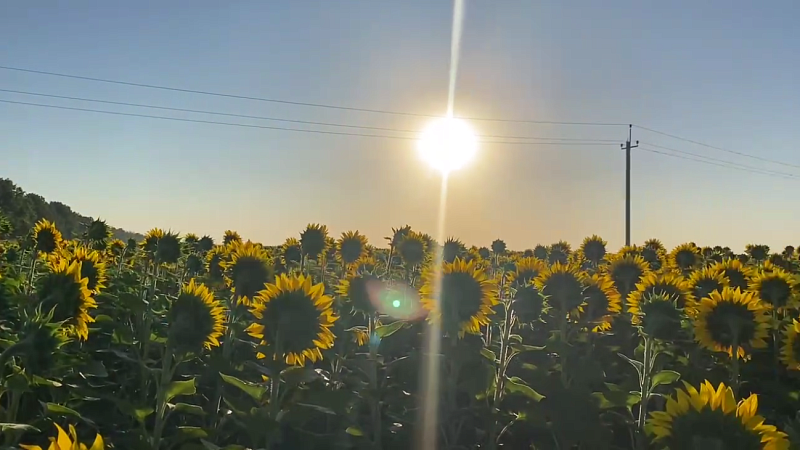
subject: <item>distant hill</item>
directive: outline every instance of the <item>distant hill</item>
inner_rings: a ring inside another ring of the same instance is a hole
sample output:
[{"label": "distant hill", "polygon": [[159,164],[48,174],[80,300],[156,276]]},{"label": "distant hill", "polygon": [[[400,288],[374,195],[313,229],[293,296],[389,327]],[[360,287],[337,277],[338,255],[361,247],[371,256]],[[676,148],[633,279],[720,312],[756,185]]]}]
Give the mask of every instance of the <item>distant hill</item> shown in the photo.
[{"label": "distant hill", "polygon": [[[68,205],[54,201],[47,202],[42,196],[32,193],[27,193],[13,183],[10,179],[0,178],[0,214],[4,215],[13,228],[10,235],[20,237],[26,235],[36,222],[43,218],[55,222],[57,227],[64,237],[69,239],[78,237],[85,231],[86,225],[94,219],[74,212]],[[144,236],[140,234],[112,227],[113,237],[124,240],[131,238],[142,240]]]}]

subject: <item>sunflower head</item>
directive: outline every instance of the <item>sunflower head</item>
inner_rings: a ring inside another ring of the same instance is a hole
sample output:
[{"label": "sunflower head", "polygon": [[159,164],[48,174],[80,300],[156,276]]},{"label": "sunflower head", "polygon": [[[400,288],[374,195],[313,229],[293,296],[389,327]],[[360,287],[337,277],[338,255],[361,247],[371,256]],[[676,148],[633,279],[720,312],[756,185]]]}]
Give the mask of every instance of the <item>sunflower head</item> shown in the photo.
[{"label": "sunflower head", "polygon": [[[282,275],[277,277],[274,284],[268,284],[258,294],[250,310],[256,319],[246,330],[249,335],[259,340],[261,344],[270,346],[274,357],[283,358],[287,364],[303,366],[307,360],[314,362],[322,359],[322,351],[333,347],[335,337],[331,330],[337,318],[333,314],[331,297],[325,295],[323,284],[312,285],[311,279],[300,275],[287,276]],[[259,353],[258,357],[265,357],[264,353]]]},{"label": "sunflower head", "polygon": [[112,233],[110,228],[105,221],[98,218],[93,220],[88,224],[85,232],[85,236],[89,241],[96,242],[104,242],[111,237]]},{"label": "sunflower head", "polygon": [[543,315],[548,309],[548,305],[545,298],[541,294],[534,284],[530,284],[518,287],[514,292],[511,307],[521,322],[526,323],[531,323],[540,321]]},{"label": "sunflower head", "polygon": [[644,242],[644,247],[653,250],[657,252],[663,253],[667,252],[663,244],[659,239],[655,238],[651,238]]},{"label": "sunflower head", "polygon": [[593,325],[592,331],[597,332],[609,330],[611,327],[613,317],[622,311],[621,295],[617,290],[613,282],[607,274],[595,274],[590,277],[583,278],[584,290],[583,292],[584,302],[580,307],[580,317],[582,321]]},{"label": "sunflower head", "polygon": [[443,253],[443,259],[445,262],[452,263],[456,257],[462,257],[466,251],[465,245],[459,240],[453,237],[449,237],[444,243],[442,251]]},{"label": "sunflower head", "polygon": [[340,281],[336,289],[336,293],[347,299],[352,311],[369,317],[378,311],[373,301],[377,297],[381,290],[382,282],[377,276],[369,273],[361,273],[355,272]]},{"label": "sunflower head", "polygon": [[784,311],[790,308],[797,308],[800,303],[793,292],[796,286],[797,282],[793,276],[779,268],[775,268],[771,271],[762,270],[751,280],[749,290],[755,292],[761,300],[780,311]]},{"label": "sunflower head", "polygon": [[697,246],[691,243],[686,243],[675,247],[669,255],[669,265],[674,268],[681,271],[688,271],[699,266],[701,259],[700,251]]},{"label": "sunflower head", "polygon": [[126,248],[126,243],[119,239],[112,239],[108,244],[107,249],[108,253],[116,257],[121,256]]},{"label": "sunflower head", "polygon": [[635,316],[640,310],[641,305],[646,298],[655,295],[661,295],[673,301],[679,309],[686,309],[690,311],[695,307],[695,301],[691,294],[689,284],[683,276],[673,272],[662,272],[658,273],[650,272],[644,276],[640,282],[636,284],[636,289],[629,294],[627,301],[628,311]]},{"label": "sunflower head", "polygon": [[[57,437],[49,437],[50,443],[49,450],[87,450],[105,450],[105,445],[102,437],[98,432],[90,448],[85,444],[79,442],[76,429],[73,425],[69,424],[69,435],[59,425],[54,423],[57,430]],[[21,444],[20,447],[25,450],[42,450],[42,447],[35,445],[27,445]]]},{"label": "sunflower head", "polygon": [[229,245],[230,259],[221,264],[224,270],[226,283],[231,287],[238,303],[249,305],[251,301],[256,295],[273,276],[270,259],[261,245],[248,242]]},{"label": "sunflower head", "polygon": [[88,280],[81,277],[81,261],[70,261],[64,258],[59,258],[48,262],[50,272],[41,278],[37,291],[37,295],[40,307],[44,311],[53,311],[53,319],[57,322],[62,322],[68,333],[76,335],[84,341],[88,338],[88,324],[95,320],[89,315],[89,310],[98,307],[90,292],[88,288]]},{"label": "sunflower head", "polygon": [[52,309],[48,314],[42,314],[41,308],[36,308],[35,314],[32,318],[25,312],[21,313],[24,324],[20,334],[21,338],[29,344],[21,354],[22,366],[29,375],[45,376],[55,362],[55,356],[59,354],[58,349],[68,342],[69,338],[61,331],[59,323],[52,323],[53,313]]},{"label": "sunflower head", "polygon": [[780,350],[780,359],[788,370],[800,371],[800,339],[797,338],[800,336],[800,323],[795,319],[793,319],[792,323],[785,325],[783,343]]},{"label": "sunflower head", "polygon": [[597,265],[605,257],[607,250],[606,251],[607,242],[599,236],[593,235],[584,239],[580,249],[586,259]]},{"label": "sunflower head", "polygon": [[302,256],[302,250],[301,243],[295,238],[289,237],[280,248],[281,262],[288,268],[292,264],[300,264]]},{"label": "sunflower head", "polygon": [[59,259],[64,259],[71,263],[76,261],[81,263],[80,278],[87,278],[87,288],[94,294],[98,294],[100,290],[106,287],[105,282],[107,281],[106,266],[102,253],[89,249],[82,245],[77,247],[72,251],[62,250],[58,255],[51,256],[57,263]]},{"label": "sunflower head", "polygon": [[724,259],[724,260],[711,266],[711,270],[721,273],[723,277],[728,279],[730,288],[737,288],[743,291],[748,289],[753,274],[753,270],[737,259]]},{"label": "sunflower head", "polygon": [[645,428],[655,445],[659,447],[674,449],[765,449],[779,450],[789,449],[789,442],[785,433],[778,431],[775,426],[764,424],[765,419],[757,414],[758,406],[757,394],[753,394],[748,398],[737,403],[732,389],[720,383],[716,389],[706,380],[700,387],[699,391],[686,382],[685,389],[678,389],[676,396],[668,397],[665,411],[652,412]]},{"label": "sunflower head", "polygon": [[548,266],[544,261],[532,257],[530,258],[522,258],[516,261],[514,270],[508,274],[508,281],[512,286],[519,287],[532,283]]},{"label": "sunflower head", "polygon": [[35,248],[40,254],[49,254],[54,252],[60,248],[64,242],[61,234],[53,222],[51,222],[45,219],[38,221],[32,230],[32,236]]},{"label": "sunflower head", "polygon": [[206,253],[205,262],[206,267],[205,268],[210,280],[215,281],[219,281],[223,280],[225,267],[224,266],[227,255],[227,249],[223,246],[215,246]]},{"label": "sunflower head", "polygon": [[400,243],[405,236],[411,231],[411,228],[408,224],[403,226],[396,229],[392,228],[392,237],[385,237],[386,240],[389,241],[391,247],[396,248]]},{"label": "sunflower head", "polygon": [[238,232],[231,230],[226,230],[223,235],[223,245],[235,244],[242,243],[242,239]]},{"label": "sunflower head", "polygon": [[488,324],[493,313],[493,307],[498,304],[496,282],[488,277],[483,269],[479,268],[475,261],[468,262],[456,257],[453,263],[443,263],[440,270],[441,274],[439,299],[436,298],[436,281],[437,271],[435,267],[431,266],[426,269],[422,275],[423,284],[420,290],[422,307],[430,312],[428,320],[440,320],[443,332],[450,336],[457,335],[460,339],[467,333],[473,334],[480,333],[480,327]]},{"label": "sunflower head", "polygon": [[377,261],[374,256],[364,256],[355,262],[353,268],[354,272],[359,273],[367,273],[374,274],[376,270],[377,266]]},{"label": "sunflower head", "polygon": [[505,242],[501,239],[497,239],[492,242],[491,247],[492,252],[496,255],[501,256],[505,254],[507,250],[507,246]]},{"label": "sunflower head", "polygon": [[402,239],[398,246],[398,252],[403,262],[406,266],[408,268],[416,267],[424,262],[428,248],[427,243],[422,234],[410,230]]},{"label": "sunflower head", "polygon": [[533,252],[533,256],[538,259],[545,261],[547,261],[549,257],[549,251],[547,247],[543,245],[539,244],[538,244],[534,247]]},{"label": "sunflower head", "polygon": [[697,316],[694,322],[695,338],[700,345],[713,351],[725,352],[731,356],[735,354],[741,358],[745,358],[752,349],[765,348],[770,329],[768,309],[752,292],[745,292],[727,287],[721,291],[715,291],[700,301],[697,310]]},{"label": "sunflower head", "polygon": [[183,244],[188,252],[197,252],[199,245],[199,238],[196,234],[192,233],[187,233],[183,238]]},{"label": "sunflower head", "polygon": [[649,264],[640,256],[621,256],[618,254],[610,258],[610,263],[605,269],[620,293],[626,296],[634,287],[650,270]]},{"label": "sunflower head", "polygon": [[305,230],[300,233],[300,242],[303,254],[310,259],[317,260],[326,247],[326,239],[328,236],[328,230],[326,225],[314,224],[308,224]]},{"label": "sunflower head", "polygon": [[583,281],[586,276],[577,266],[570,264],[564,264],[557,262],[544,269],[535,280],[535,284],[537,288],[547,299],[549,304],[553,307],[558,309],[559,313],[566,314],[578,308],[583,302]]},{"label": "sunflower head", "polygon": [[153,228],[146,233],[143,240],[140,245],[143,251],[149,255],[154,256],[157,251],[158,247],[158,243],[161,238],[165,235],[165,232],[159,228]]},{"label": "sunflower head", "polygon": [[564,241],[560,241],[556,243],[551,245],[548,254],[548,259],[547,259],[550,264],[558,263],[563,264],[568,264],[571,251],[570,245]]},{"label": "sunflower head", "polygon": [[766,245],[756,244],[747,244],[745,249],[745,253],[753,259],[757,261],[764,261],[768,256],[770,251],[770,247]]},{"label": "sunflower head", "polygon": [[215,299],[212,293],[205,285],[197,283],[192,278],[189,283],[184,286],[178,296],[170,305],[168,315],[169,330],[168,339],[168,345],[179,354],[192,353],[198,353],[204,348],[209,349],[213,346],[219,346],[219,338],[223,335],[225,318],[225,310],[221,303]]},{"label": "sunflower head", "polygon": [[192,253],[187,256],[186,261],[186,270],[191,276],[195,276],[200,275],[204,272],[205,266],[204,261],[201,256],[195,253]]},{"label": "sunflower head", "polygon": [[348,266],[352,264],[367,253],[367,248],[368,242],[366,237],[357,231],[347,231],[342,234],[336,245],[336,259]]},{"label": "sunflower head", "polygon": [[209,251],[215,246],[213,238],[207,235],[203,235],[198,241],[197,247],[199,251],[204,253]]},{"label": "sunflower head", "polygon": [[693,298],[698,300],[708,296],[714,291],[722,291],[723,288],[730,285],[730,281],[721,271],[717,270],[715,266],[695,270],[688,279],[688,286]]},{"label": "sunflower head", "polygon": [[477,249],[477,253],[480,258],[486,260],[490,258],[491,256],[491,251],[486,247],[481,247]]}]

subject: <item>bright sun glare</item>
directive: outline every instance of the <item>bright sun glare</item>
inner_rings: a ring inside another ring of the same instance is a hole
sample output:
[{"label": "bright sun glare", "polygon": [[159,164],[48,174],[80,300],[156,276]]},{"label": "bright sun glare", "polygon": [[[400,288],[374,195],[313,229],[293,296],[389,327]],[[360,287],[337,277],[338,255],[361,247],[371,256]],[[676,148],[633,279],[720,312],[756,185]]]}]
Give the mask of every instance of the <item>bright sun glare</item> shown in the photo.
[{"label": "bright sun glare", "polygon": [[466,165],[476,154],[478,145],[476,137],[466,122],[460,119],[451,117],[444,117],[435,120],[426,127],[420,136],[419,145],[419,152],[423,159],[432,167],[445,175]]}]

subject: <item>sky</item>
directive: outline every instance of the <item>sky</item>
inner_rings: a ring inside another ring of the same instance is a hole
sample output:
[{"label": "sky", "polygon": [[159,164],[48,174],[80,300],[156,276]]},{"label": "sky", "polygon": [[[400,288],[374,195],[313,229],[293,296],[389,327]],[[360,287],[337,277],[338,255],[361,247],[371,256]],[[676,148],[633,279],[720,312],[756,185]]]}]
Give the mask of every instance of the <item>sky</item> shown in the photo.
[{"label": "sky", "polygon": [[[688,241],[740,249],[749,242],[765,243],[776,249],[800,244],[800,147],[800,58],[799,3],[790,0],[694,2],[466,0],[454,111],[459,117],[635,124],[788,165],[782,165],[696,145],[633,127],[633,139],[642,145],[632,151],[632,238],[635,243],[657,236],[669,247]],[[238,230],[244,238],[277,245],[312,223],[326,223],[335,237],[345,230],[360,230],[377,246],[402,224],[436,235],[441,178],[419,159],[413,133],[345,129],[119,106],[0,92],[0,100],[5,100],[242,124],[378,134],[406,139],[330,135],[172,121],[0,103],[0,174],[25,189],[122,228],[143,233],[153,227],[220,237],[225,229]],[[445,0],[235,1],[62,2],[33,0],[4,2],[0,8],[0,65],[188,89],[338,106],[439,115],[446,113],[453,3]],[[588,235],[599,234],[614,248],[624,244],[624,153],[618,146],[627,139],[628,126],[591,126],[469,121],[477,135],[553,137],[615,141],[603,146],[481,144],[477,160],[449,177],[445,232],[471,245],[487,246],[497,237],[519,250],[564,239],[576,246]],[[411,130],[422,130],[429,118],[325,109],[150,89],[0,70],[0,89],[268,117]],[[793,178],[722,167],[645,151],[675,153],[652,144],[751,167],[790,174]]]}]

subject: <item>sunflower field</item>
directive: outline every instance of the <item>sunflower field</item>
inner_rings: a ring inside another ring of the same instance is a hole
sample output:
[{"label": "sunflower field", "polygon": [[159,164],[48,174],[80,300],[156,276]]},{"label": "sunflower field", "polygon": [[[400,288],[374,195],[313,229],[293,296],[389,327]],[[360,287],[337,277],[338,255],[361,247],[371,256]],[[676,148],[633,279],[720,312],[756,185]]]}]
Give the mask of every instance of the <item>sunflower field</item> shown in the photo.
[{"label": "sunflower field", "polygon": [[519,252],[510,250],[499,238],[488,248],[470,248],[452,237],[441,243],[404,225],[375,247],[357,230],[330,237],[325,225],[312,224],[279,247],[266,247],[226,230],[223,241],[153,229],[139,242],[112,239],[106,222],[93,220],[78,239],[64,240],[55,224],[42,219],[24,239],[0,241],[0,449],[143,449],[422,449],[426,434],[439,449],[790,449],[800,444],[800,262],[795,247],[772,253],[765,245],[749,245],[740,255],[727,248],[683,244],[669,251],[656,238],[611,252],[601,237],[588,236],[576,250],[564,241]]}]

